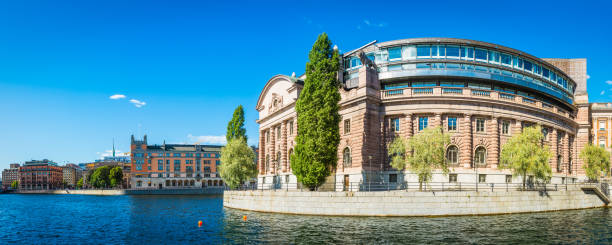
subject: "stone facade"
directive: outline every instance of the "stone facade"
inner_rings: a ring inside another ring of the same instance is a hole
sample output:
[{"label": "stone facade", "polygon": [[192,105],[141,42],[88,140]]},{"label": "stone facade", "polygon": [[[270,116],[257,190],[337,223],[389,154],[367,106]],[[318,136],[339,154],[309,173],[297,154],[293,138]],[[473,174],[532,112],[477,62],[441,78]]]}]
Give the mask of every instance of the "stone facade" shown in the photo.
[{"label": "stone facade", "polygon": [[[589,142],[591,133],[590,108],[586,91],[586,59],[541,59],[512,49],[475,41],[452,39],[437,40],[436,44],[446,42],[448,53],[452,47],[467,44],[489,50],[489,59],[493,60],[501,54],[515,55],[516,60],[529,60],[539,68],[525,72],[520,62],[521,72],[512,70],[514,60],[506,66],[499,60],[481,65],[489,74],[479,71],[479,60],[467,61],[461,65],[450,65],[458,59],[424,60],[404,58],[394,61],[390,58],[384,61],[369,62],[362,56],[359,61],[354,60],[357,53],[390,55],[390,50],[399,45],[418,45],[423,42],[433,42],[429,39],[408,39],[382,43],[363,47],[345,54],[340,78],[344,85],[341,89],[340,114],[342,118],[340,125],[341,139],[338,148],[338,161],[335,174],[335,189],[342,189],[345,182],[365,182],[370,178],[374,182],[401,181],[389,176],[402,172],[409,179],[409,171],[393,169],[389,164],[386,146],[396,137],[411,137],[425,127],[440,126],[451,135],[451,147],[458,149],[456,162],[451,162],[451,173],[458,174],[457,181],[476,182],[484,173],[484,183],[522,182],[519,178],[505,178],[511,171],[499,169],[499,156],[504,144],[512,136],[520,133],[524,126],[541,125],[546,135],[543,143],[550,148],[553,156],[549,162],[553,171],[552,183],[562,183],[584,179],[584,173],[578,153]],[[289,160],[297,132],[297,120],[294,106],[303,85],[304,77],[277,75],[268,81],[259,97],[256,108],[259,113],[260,134],[259,169],[259,188],[297,188],[297,180],[291,173]],[[558,75],[560,81],[546,82],[549,90],[525,83],[522,79],[529,76],[543,77],[542,69]],[[433,67],[442,64],[443,69],[427,69],[425,73],[416,68],[425,64]],[[449,176],[434,175],[434,181],[449,182]],[[402,56],[410,51],[408,46],[402,46]],[[465,72],[464,66],[469,69],[477,66],[476,70]],[[510,74],[507,78],[497,74]],[[392,72],[397,67],[402,70]],[[353,67],[353,62],[360,64]],[[498,52],[496,57],[492,52]]]}]

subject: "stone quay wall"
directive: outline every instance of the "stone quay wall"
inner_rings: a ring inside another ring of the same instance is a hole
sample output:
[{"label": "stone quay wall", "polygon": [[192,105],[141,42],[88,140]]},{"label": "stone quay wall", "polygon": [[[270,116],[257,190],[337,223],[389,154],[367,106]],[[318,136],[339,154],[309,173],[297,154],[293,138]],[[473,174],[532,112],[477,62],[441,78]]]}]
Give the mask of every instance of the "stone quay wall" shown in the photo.
[{"label": "stone quay wall", "polygon": [[578,186],[569,186],[568,190],[548,191],[482,191],[452,191],[430,192],[403,191],[359,192],[316,192],[284,191],[225,191],[223,203],[224,207],[253,211],[277,213],[315,215],[352,216],[442,216],[465,215],[481,215],[538,212],[592,208],[606,206],[605,202],[592,190],[583,190]]}]

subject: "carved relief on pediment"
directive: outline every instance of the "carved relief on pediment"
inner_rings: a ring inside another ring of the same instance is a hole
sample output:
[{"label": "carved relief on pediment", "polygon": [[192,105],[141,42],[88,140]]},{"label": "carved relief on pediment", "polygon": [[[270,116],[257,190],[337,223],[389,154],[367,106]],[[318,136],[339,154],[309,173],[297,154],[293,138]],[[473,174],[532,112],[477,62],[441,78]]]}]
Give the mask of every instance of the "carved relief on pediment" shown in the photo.
[{"label": "carved relief on pediment", "polygon": [[283,107],[283,97],[279,95],[276,93],[272,93],[272,98],[270,103],[268,107],[268,112],[271,113],[277,111],[281,108]]}]

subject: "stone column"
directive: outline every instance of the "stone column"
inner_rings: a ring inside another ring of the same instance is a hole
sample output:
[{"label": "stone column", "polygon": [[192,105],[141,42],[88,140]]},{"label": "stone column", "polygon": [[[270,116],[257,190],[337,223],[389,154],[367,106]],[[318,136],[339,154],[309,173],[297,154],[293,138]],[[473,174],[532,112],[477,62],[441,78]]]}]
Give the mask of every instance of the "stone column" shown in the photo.
[{"label": "stone column", "polygon": [[412,116],[413,115],[409,113],[407,114],[406,114],[404,119],[405,123],[404,126],[405,124],[404,136],[407,138],[411,137],[413,134]]},{"label": "stone column", "polygon": [[563,161],[562,163],[563,173],[568,173],[568,169],[567,167],[569,164],[569,134],[568,132],[564,132],[563,137],[563,141],[562,146],[563,144],[562,155]]},{"label": "stone column", "polygon": [[436,113],[435,116],[436,124],[433,124],[441,127],[443,126],[442,123],[443,125],[442,115],[440,113]]},{"label": "stone column", "polygon": [[282,173],[287,172],[287,151],[288,153],[287,144],[287,121],[283,121],[285,122],[282,122],[281,135],[281,149],[282,169]]},{"label": "stone column", "polygon": [[259,171],[260,174],[265,174],[265,155],[266,153],[265,130],[260,130],[259,141],[258,157],[259,157],[258,163]]},{"label": "stone column", "polygon": [[558,139],[557,132],[558,130],[554,128],[552,128],[550,133],[549,133],[551,148],[552,157],[551,160],[552,163],[550,168],[555,170],[552,172],[559,172],[557,168],[558,147]]},{"label": "stone column", "polygon": [[276,151],[275,147],[276,139],[276,126],[271,126],[269,132],[269,146],[270,152],[269,150],[270,166],[271,164],[269,173],[275,174],[279,163],[276,160]]},{"label": "stone column", "polygon": [[463,142],[461,152],[461,157],[464,168],[471,168],[472,162],[472,154],[473,150],[472,141],[472,129],[471,114],[465,114],[462,120],[462,124],[461,129],[462,133],[462,140]]},{"label": "stone column", "polygon": [[499,121],[499,117],[493,117],[492,120],[492,128],[493,132],[492,137],[492,142],[491,153],[492,157],[491,162],[491,168],[496,169],[498,168],[500,152],[500,132]]}]

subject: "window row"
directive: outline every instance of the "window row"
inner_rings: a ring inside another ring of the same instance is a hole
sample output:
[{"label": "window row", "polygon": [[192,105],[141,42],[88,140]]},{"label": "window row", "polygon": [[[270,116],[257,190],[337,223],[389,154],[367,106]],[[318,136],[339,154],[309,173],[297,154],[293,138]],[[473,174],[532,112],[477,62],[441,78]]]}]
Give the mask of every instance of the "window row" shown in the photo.
[{"label": "window row", "polygon": [[[295,121],[291,120],[287,122],[287,134],[288,136],[292,136],[294,133],[294,122]],[[279,125],[277,126],[273,126],[271,130],[274,130],[274,132],[276,136],[276,141],[281,140],[282,135],[281,130],[281,126]],[[269,143],[270,141],[270,130],[267,130],[264,132],[265,136],[264,135],[265,142],[263,143]]]},{"label": "window row", "polygon": [[[185,154],[177,153],[147,153],[148,158],[149,157],[194,157],[198,158],[202,157],[207,158],[216,158],[220,157],[220,153],[183,153]],[[144,157],[144,153],[134,153],[134,157]]]},{"label": "window row", "polygon": [[[457,122],[458,118],[454,116],[447,116],[446,119],[446,131],[457,131],[458,127],[457,126]],[[484,133],[486,129],[485,128],[485,124],[486,118],[475,118],[475,131],[477,132]],[[390,118],[390,130],[393,132],[400,132],[401,129],[400,124],[400,117]],[[424,129],[428,127],[429,117],[427,116],[418,116],[418,131],[422,131]],[[505,135],[510,135],[510,122],[506,120],[501,120],[501,133]]]},{"label": "window row", "polygon": [[545,87],[559,93],[568,94],[572,94],[574,89],[569,89],[565,86],[565,91],[553,85],[553,83],[547,82],[540,79],[535,79],[530,76],[526,76],[520,73],[510,71],[496,68],[469,64],[449,63],[414,63],[412,64],[404,64],[392,65],[384,67],[379,67],[379,71],[383,72],[388,71],[414,70],[425,69],[430,70],[434,69],[451,70],[464,70],[469,71],[484,72],[497,75],[501,75],[514,78]]},{"label": "window row", "polygon": [[[483,146],[478,146],[474,152],[473,164],[474,164],[479,167],[485,167],[487,163],[486,159],[487,155],[487,151],[485,147]],[[459,148],[455,145],[451,145],[447,147],[446,154],[446,158],[447,164],[451,165],[452,166],[457,166],[459,163]]]},{"label": "window row", "polygon": [[[527,72],[557,84],[573,93],[574,89],[574,85],[568,82],[568,80],[560,74],[554,72],[554,69],[529,59],[507,53],[486,49],[466,46],[450,45],[410,45],[408,46],[393,47],[366,54],[366,56],[377,64],[381,64],[389,62],[405,60],[426,59],[451,59],[473,61],[493,64],[505,66],[513,69]],[[360,60],[357,56],[347,57],[345,64],[345,69],[352,69],[360,67],[362,65]]]}]

